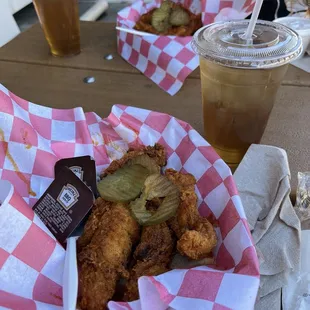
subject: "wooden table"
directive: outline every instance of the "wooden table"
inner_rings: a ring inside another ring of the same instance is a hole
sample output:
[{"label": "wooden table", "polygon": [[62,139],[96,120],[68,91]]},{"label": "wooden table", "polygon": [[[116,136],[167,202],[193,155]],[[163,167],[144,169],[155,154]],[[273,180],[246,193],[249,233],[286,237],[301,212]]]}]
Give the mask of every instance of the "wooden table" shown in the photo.
[{"label": "wooden table", "polygon": [[[199,69],[195,70],[186,81],[180,92],[173,96],[167,94],[151,81],[137,70],[126,62],[117,54],[115,25],[98,22],[81,22],[82,54],[72,58],[55,58],[50,55],[48,47],[39,25],[33,27],[20,35],[0,50],[0,82],[12,91],[21,97],[38,104],[59,108],[69,108],[81,106],[87,111],[94,111],[102,117],[108,116],[112,105],[117,104],[131,105],[168,113],[188,122],[202,134],[203,129],[202,123]],[[310,115],[309,95],[310,91],[310,75],[294,67],[290,66],[284,82],[279,92],[278,99],[262,141],[264,143],[284,147],[288,153],[291,166],[293,181],[293,191],[296,187],[296,175],[299,170],[304,171],[308,169],[309,139],[307,131]],[[86,76],[93,76],[97,80],[92,84],[87,84],[82,81]],[[112,60],[106,60],[105,56],[110,54],[114,56]]]}]

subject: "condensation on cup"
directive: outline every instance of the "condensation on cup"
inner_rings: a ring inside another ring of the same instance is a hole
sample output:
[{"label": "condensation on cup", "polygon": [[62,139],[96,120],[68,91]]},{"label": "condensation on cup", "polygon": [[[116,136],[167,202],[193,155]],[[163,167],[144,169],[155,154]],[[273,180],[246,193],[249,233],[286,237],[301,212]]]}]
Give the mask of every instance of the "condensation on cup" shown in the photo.
[{"label": "condensation on cup", "polygon": [[253,143],[259,143],[267,123],[271,111],[273,107],[278,89],[286,73],[289,63],[297,58],[301,54],[302,48],[301,39],[297,33],[283,25],[264,21],[258,21],[251,40],[244,40],[244,34],[248,26],[249,20],[241,20],[237,21],[228,21],[211,24],[200,29],[195,33],[192,42],[192,47],[200,57],[201,86],[205,136],[207,140],[230,167],[235,168],[242,159],[248,148]]}]

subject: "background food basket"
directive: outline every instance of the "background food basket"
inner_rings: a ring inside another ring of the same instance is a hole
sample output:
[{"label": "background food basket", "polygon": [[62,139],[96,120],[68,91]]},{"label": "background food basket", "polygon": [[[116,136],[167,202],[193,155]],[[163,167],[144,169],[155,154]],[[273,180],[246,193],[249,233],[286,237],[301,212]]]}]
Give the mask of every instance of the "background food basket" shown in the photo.
[{"label": "background food basket", "polygon": [[[171,95],[175,94],[179,91],[188,75],[198,67],[199,63],[199,57],[195,54],[190,45],[192,37],[190,36],[185,37],[150,35],[144,36],[128,33],[124,31],[117,31],[118,52],[123,58],[149,78],[165,91]],[[192,12],[196,14],[202,13],[202,21],[205,26],[215,21],[233,19],[243,19],[251,13],[255,3],[255,0],[214,0],[210,1],[206,0],[185,0],[173,1],[180,3]],[[159,7],[162,1],[158,0],[145,4],[144,0],[138,0],[128,7],[120,11],[117,16],[117,24],[119,27],[132,29],[142,14],[146,13],[155,7]]]}]

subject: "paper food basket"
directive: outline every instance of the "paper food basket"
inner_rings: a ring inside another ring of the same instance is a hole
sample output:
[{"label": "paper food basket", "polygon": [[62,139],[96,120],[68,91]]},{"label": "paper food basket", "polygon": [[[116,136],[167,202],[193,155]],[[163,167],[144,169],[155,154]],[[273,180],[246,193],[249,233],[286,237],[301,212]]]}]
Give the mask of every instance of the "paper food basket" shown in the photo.
[{"label": "paper food basket", "polygon": [[[171,95],[175,94],[179,91],[188,75],[198,67],[199,63],[199,58],[194,52],[191,47],[192,36],[181,37],[175,36],[165,36],[153,35],[144,36],[128,33],[124,31],[117,31],[118,52],[124,59],[144,74],[165,91]],[[207,25],[216,21],[236,19],[243,19],[251,13],[254,7],[255,0],[172,0],[175,2],[181,3],[192,12],[196,14],[202,13],[202,24]],[[155,7],[159,7],[162,0],[156,0],[146,4],[143,0],[139,0],[120,11],[117,16],[117,24],[119,27],[132,29],[142,14],[146,13]]]},{"label": "paper food basket", "polygon": [[174,309],[211,309],[215,310],[234,309],[253,309],[259,284],[259,270],[257,258],[241,202],[229,168],[208,143],[188,124],[169,115],[122,105],[114,105],[108,118],[102,119],[94,113],[84,113],[82,108],[59,110],[33,104],[16,96],[0,84],[0,252],[0,308],[31,310],[38,309],[62,309],[62,278],[65,251],[35,214],[31,208],[53,180],[54,176],[54,165],[60,158],[89,155],[95,159],[98,173],[107,167],[112,160],[121,157],[129,146],[152,145],[157,142],[165,146],[168,154],[168,167],[193,174],[197,180],[196,190],[199,200],[199,210],[202,215],[214,215],[220,226],[216,228],[218,244],[215,250],[216,269],[205,266],[198,267],[188,270],[174,270],[155,277],[143,277],[139,279],[140,300],[132,303],[109,302],[110,309],[167,309],[169,306]]}]

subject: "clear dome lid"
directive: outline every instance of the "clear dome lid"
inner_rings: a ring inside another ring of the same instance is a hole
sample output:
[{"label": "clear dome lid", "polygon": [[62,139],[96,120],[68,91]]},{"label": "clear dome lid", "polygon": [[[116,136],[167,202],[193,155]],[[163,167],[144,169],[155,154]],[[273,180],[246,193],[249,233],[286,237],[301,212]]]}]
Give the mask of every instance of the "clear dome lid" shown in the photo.
[{"label": "clear dome lid", "polygon": [[244,36],[250,20],[239,20],[237,21],[227,21],[211,24],[201,28],[194,35],[192,42],[192,47],[197,54],[210,60],[223,65],[237,68],[252,69],[260,69],[277,67],[288,63],[299,57],[302,51],[302,41],[298,34],[293,30],[281,24],[258,20],[251,40],[246,40]]}]

